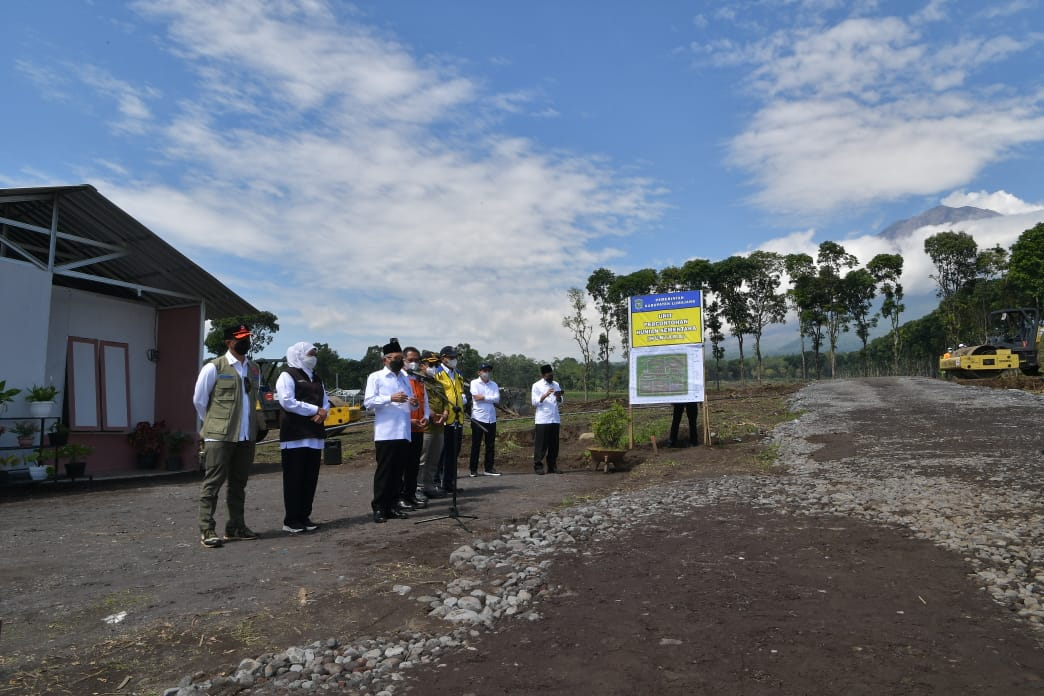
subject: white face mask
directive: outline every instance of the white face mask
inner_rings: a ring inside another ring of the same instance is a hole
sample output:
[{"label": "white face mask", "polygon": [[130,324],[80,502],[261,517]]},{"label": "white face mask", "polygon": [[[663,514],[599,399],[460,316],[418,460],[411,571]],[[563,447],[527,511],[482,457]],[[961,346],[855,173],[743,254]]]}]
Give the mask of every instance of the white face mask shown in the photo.
[{"label": "white face mask", "polygon": [[420,365],[416,362],[410,362],[406,364],[407,369],[412,372],[417,371]]},{"label": "white face mask", "polygon": [[485,382],[488,382],[490,378],[490,374],[487,372],[480,372],[479,375],[480,379]]},{"label": "white face mask", "polygon": [[451,359],[447,361],[447,366],[452,369],[455,369],[457,365],[457,359]]},{"label": "white face mask", "polygon": [[428,376],[433,377],[437,374],[437,369],[434,367],[426,367],[425,372]]},{"label": "white face mask", "polygon": [[314,370],[317,364],[317,356],[305,356],[302,360],[302,364],[305,368],[310,370]]}]

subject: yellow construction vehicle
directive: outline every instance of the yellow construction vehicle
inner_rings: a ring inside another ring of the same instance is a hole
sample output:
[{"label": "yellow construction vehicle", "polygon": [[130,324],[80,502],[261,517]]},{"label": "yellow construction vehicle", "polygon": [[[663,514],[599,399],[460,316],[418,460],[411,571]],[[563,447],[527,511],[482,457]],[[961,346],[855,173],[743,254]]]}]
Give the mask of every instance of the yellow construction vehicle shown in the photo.
[{"label": "yellow construction vehicle", "polygon": [[1017,370],[1026,375],[1038,375],[1040,368],[1038,350],[1044,337],[1044,327],[1039,320],[1037,310],[1030,308],[1010,308],[990,312],[986,343],[968,346],[961,344],[956,348],[948,351],[939,359],[939,368],[945,375],[966,378],[982,378],[998,376],[1007,372]]},{"label": "yellow construction vehicle", "polygon": [[[282,411],[277,401],[274,389],[276,380],[286,363],[285,358],[275,359],[260,358],[255,360],[261,370],[260,401],[259,407],[265,419],[266,424],[270,430],[278,430],[280,423]],[[328,393],[330,407],[328,415],[324,422],[327,436],[335,435],[343,431],[349,424],[362,419],[362,408],[358,405],[352,405],[335,395]]]}]

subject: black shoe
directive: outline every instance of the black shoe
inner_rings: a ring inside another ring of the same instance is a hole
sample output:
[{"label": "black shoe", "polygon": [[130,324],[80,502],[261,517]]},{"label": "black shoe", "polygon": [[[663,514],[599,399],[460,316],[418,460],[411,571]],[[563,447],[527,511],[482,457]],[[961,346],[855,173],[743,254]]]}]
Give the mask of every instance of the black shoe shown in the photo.
[{"label": "black shoe", "polygon": [[544,475],[544,470],[542,467],[538,467],[534,469],[535,474],[538,475]]},{"label": "black shoe", "polygon": [[395,509],[403,511],[411,511],[415,509],[414,505],[404,499],[399,499],[396,504]]},{"label": "black shoe", "polygon": [[300,524],[285,524],[282,526],[282,530],[291,534],[298,534],[302,533],[306,531],[306,527]]},{"label": "black shoe", "polygon": [[494,468],[483,472],[484,477],[485,476],[501,476],[501,473]]},{"label": "black shoe", "polygon": [[478,475],[477,471],[472,471],[470,472],[469,473],[469,477],[474,478],[478,476]]},{"label": "black shoe", "polygon": [[430,489],[424,491],[425,497],[429,499],[437,499],[445,497],[445,493],[439,489]]},{"label": "black shoe", "polygon": [[395,509],[397,510],[391,510],[384,513],[387,518],[408,519],[409,515],[405,512],[401,510]]},{"label": "black shoe", "polygon": [[255,540],[259,539],[259,535],[254,532],[247,527],[243,527],[227,529],[224,538],[225,541],[246,540]]},{"label": "black shoe", "polygon": [[376,509],[373,513],[373,521],[376,523],[382,523],[386,522],[386,516],[384,512]]},{"label": "black shoe", "polygon": [[556,467],[548,467],[547,472],[549,474],[556,474],[560,473]]},{"label": "black shoe", "polygon": [[407,499],[406,501],[415,509],[425,509],[428,505],[426,498],[423,500],[418,498],[416,499]]},{"label": "black shoe", "polygon": [[319,529],[321,525],[306,518],[304,521],[304,526],[306,530],[310,532]]}]

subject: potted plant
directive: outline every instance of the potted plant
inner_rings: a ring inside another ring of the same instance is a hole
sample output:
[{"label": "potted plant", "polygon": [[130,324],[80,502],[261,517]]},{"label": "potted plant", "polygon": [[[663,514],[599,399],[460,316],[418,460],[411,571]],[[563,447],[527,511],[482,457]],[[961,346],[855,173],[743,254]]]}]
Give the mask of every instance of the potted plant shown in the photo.
[{"label": "potted plant", "polygon": [[163,421],[152,423],[141,420],[127,436],[128,442],[136,454],[138,468],[152,469],[156,466],[164,442],[163,437],[165,430],[165,425]]},{"label": "potted plant", "polygon": [[593,447],[588,450],[596,467],[604,463],[607,472],[610,464],[615,468],[622,468],[626,451],[627,438],[629,419],[627,412],[621,404],[615,402],[611,407],[597,416],[592,423],[593,434],[598,447]]},{"label": "potted plant", "polygon": [[17,455],[4,455],[0,454],[0,485],[8,483],[14,478],[8,469],[13,467],[20,462],[20,457]]},{"label": "potted plant", "polygon": [[30,478],[34,481],[41,481],[47,479],[47,467],[40,463],[41,455],[39,451],[33,451],[23,455],[22,459],[28,468]]},{"label": "potted plant", "polygon": [[53,447],[57,447],[67,444],[70,430],[68,426],[58,419],[49,428],[47,434],[49,445]]},{"label": "potted plant", "polygon": [[14,424],[13,430],[17,437],[19,447],[26,448],[34,446],[35,442],[35,436],[39,431],[39,425],[33,421],[19,421]]},{"label": "potted plant", "polygon": [[57,452],[56,461],[60,458],[68,459],[65,463],[66,474],[73,480],[84,475],[86,464],[86,457],[93,453],[93,448],[88,446],[72,443],[59,448]]},{"label": "potted plant", "polygon": [[193,439],[192,435],[179,430],[165,433],[164,438],[167,452],[166,469],[170,471],[182,470],[183,466],[182,453],[187,445],[191,443]]},{"label": "potted plant", "polygon": [[6,389],[6,380],[0,380],[0,413],[6,412],[7,404],[14,401],[14,397],[21,393],[21,389]]},{"label": "potted plant", "polygon": [[36,385],[32,385],[27,392],[25,398],[29,403],[30,415],[37,418],[49,417],[53,409],[58,391],[53,385],[44,386]]}]

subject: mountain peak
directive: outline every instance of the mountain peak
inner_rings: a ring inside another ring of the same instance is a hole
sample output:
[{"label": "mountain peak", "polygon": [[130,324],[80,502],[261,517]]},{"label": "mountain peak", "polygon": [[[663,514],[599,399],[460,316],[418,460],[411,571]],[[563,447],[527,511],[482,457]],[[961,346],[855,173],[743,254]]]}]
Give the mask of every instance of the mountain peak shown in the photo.
[{"label": "mountain peak", "polygon": [[891,240],[906,236],[920,228],[929,225],[937,225],[989,218],[1000,216],[996,211],[968,206],[956,208],[943,205],[939,205],[910,218],[898,221],[890,225],[879,234],[880,237]]}]

